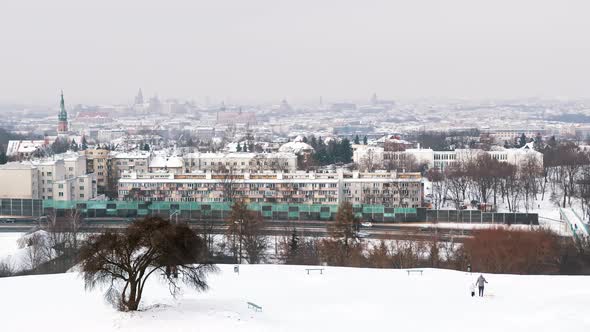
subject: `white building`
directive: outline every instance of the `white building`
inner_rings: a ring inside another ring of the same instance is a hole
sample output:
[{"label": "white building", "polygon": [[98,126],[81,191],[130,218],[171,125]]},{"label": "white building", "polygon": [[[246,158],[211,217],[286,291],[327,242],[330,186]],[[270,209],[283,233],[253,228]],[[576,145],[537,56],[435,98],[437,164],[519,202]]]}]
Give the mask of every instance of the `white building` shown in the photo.
[{"label": "white building", "polygon": [[37,199],[41,198],[39,194],[39,180],[38,175],[39,173],[37,167],[29,164],[23,164],[19,162],[11,162],[0,166],[0,198],[31,199]]},{"label": "white building", "polygon": [[361,170],[371,170],[377,168],[381,168],[382,164],[383,166],[384,149],[383,147],[370,145],[352,144],[353,154],[353,162],[359,166]]},{"label": "white building", "polygon": [[143,173],[148,173],[149,169],[149,163],[151,156],[150,152],[145,151],[119,152],[115,151],[109,154],[111,161],[112,168],[111,171],[111,176],[114,180],[120,178],[122,173],[126,171],[132,172]]},{"label": "white building", "polygon": [[479,149],[457,149],[453,151],[435,151],[431,149],[407,149],[404,151],[386,151],[385,154],[384,162],[403,159],[410,155],[419,164],[425,164],[430,168],[435,168],[443,170],[450,165],[460,162],[466,163],[474,160],[480,155],[485,153],[489,155],[494,159],[514,165],[520,165],[529,159],[534,159],[542,168],[543,162],[543,154],[533,149],[532,143],[528,143],[524,147],[518,148],[508,149],[501,147],[494,147],[491,151],[486,151]]},{"label": "white building", "polygon": [[191,153],[183,156],[184,162],[184,173],[188,173],[205,170],[212,171],[252,172],[266,170],[272,170],[289,172],[293,172],[297,170],[297,156],[292,153],[275,153],[231,152],[229,153]]},{"label": "white building", "polygon": [[44,140],[11,140],[8,142],[6,154],[9,157],[27,157],[25,158],[31,157],[34,153],[43,149],[49,144]]},{"label": "white building", "polygon": [[86,174],[86,156],[75,153],[66,153],[60,155],[56,155],[49,159],[43,159],[17,163],[10,163],[0,168],[0,178],[2,185],[0,189],[0,196],[6,198],[21,198],[63,200],[86,200],[95,198],[97,194],[96,177],[94,173]]}]

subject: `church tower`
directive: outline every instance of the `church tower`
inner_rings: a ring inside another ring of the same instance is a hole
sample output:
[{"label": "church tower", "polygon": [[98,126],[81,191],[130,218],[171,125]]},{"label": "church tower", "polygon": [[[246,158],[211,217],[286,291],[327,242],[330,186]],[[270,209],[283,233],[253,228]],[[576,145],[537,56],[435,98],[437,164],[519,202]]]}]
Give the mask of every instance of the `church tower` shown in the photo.
[{"label": "church tower", "polygon": [[63,91],[62,90],[61,96],[60,107],[60,111],[58,117],[58,128],[57,130],[58,134],[68,132],[68,121],[67,117],[68,117],[67,113],[65,109],[65,104],[63,95]]}]

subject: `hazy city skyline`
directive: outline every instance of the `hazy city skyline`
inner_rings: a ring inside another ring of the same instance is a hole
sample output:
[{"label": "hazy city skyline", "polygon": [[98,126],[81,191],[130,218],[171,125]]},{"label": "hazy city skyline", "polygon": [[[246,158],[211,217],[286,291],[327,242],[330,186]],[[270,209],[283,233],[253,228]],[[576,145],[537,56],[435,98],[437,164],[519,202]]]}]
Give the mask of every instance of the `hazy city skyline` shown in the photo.
[{"label": "hazy city skyline", "polygon": [[504,0],[494,1],[453,0],[445,1],[314,1],[304,0],[288,2],[264,0],[242,1],[121,1],[107,0],[89,3],[71,0],[21,1],[4,4],[0,17],[1,69],[0,102],[56,104],[61,89],[65,90],[68,103],[131,102],[139,87],[147,98],[157,93],[161,96],[203,100],[208,95],[212,101],[226,99],[255,101],[310,100],[323,96],[325,100],[369,98],[372,93],[388,98],[446,97],[450,98],[589,97],[590,57],[590,22],[586,17],[590,7],[587,1]]}]

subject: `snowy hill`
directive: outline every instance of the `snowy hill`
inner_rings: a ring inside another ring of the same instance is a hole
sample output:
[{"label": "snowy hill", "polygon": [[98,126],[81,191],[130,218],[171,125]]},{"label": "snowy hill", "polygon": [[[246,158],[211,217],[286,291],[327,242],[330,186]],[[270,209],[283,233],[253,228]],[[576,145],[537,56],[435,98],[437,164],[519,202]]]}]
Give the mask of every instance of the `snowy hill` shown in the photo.
[{"label": "snowy hill", "polygon": [[[85,293],[82,278],[76,273],[56,275],[17,277],[0,279],[2,330],[13,331],[283,331],[514,331],[590,331],[590,316],[587,312],[587,301],[590,296],[590,277],[485,275],[489,282],[484,298],[470,297],[469,285],[476,277],[463,272],[427,269],[422,274],[407,275],[406,270],[387,270],[326,267],[323,275],[312,272],[309,276],[302,266],[261,265],[241,266],[239,276],[233,272],[233,266],[221,266],[221,273],[210,276],[211,290],[202,294],[187,289],[182,297],[175,299],[171,298],[166,287],[154,278],[148,285],[143,304],[145,311],[134,313],[119,313],[105,303],[99,291]],[[247,301],[256,303],[263,308],[262,312],[254,312],[248,308]]]}]

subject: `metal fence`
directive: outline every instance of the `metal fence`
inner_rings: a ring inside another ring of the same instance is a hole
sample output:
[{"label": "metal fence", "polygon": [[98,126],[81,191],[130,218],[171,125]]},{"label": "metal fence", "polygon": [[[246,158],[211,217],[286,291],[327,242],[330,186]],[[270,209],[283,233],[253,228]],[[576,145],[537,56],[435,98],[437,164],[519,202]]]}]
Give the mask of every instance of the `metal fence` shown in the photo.
[{"label": "metal fence", "polygon": [[[167,218],[174,214],[184,220],[223,219],[228,218],[231,208],[231,202],[178,202],[110,201],[65,201],[43,200],[7,199],[0,199],[0,215],[11,216],[37,217],[54,213],[58,216],[65,216],[68,210],[78,210],[87,218],[132,218],[151,215]],[[366,221],[381,222],[449,222],[474,223],[517,224],[538,225],[538,215],[530,213],[498,213],[482,212],[475,210],[430,210],[423,208],[397,208],[375,205],[353,204],[353,210],[356,216]],[[338,205],[251,203],[247,205],[250,210],[258,212],[266,220],[321,220],[328,221],[335,220],[338,209]]]},{"label": "metal fence", "polygon": [[0,199],[0,215],[7,216],[21,216],[38,217],[44,214],[42,200],[22,199]]},{"label": "metal fence", "polygon": [[423,220],[427,222],[445,222],[468,223],[506,224],[539,225],[538,214],[534,213],[506,213],[486,212],[482,212],[478,210],[425,210]]}]

